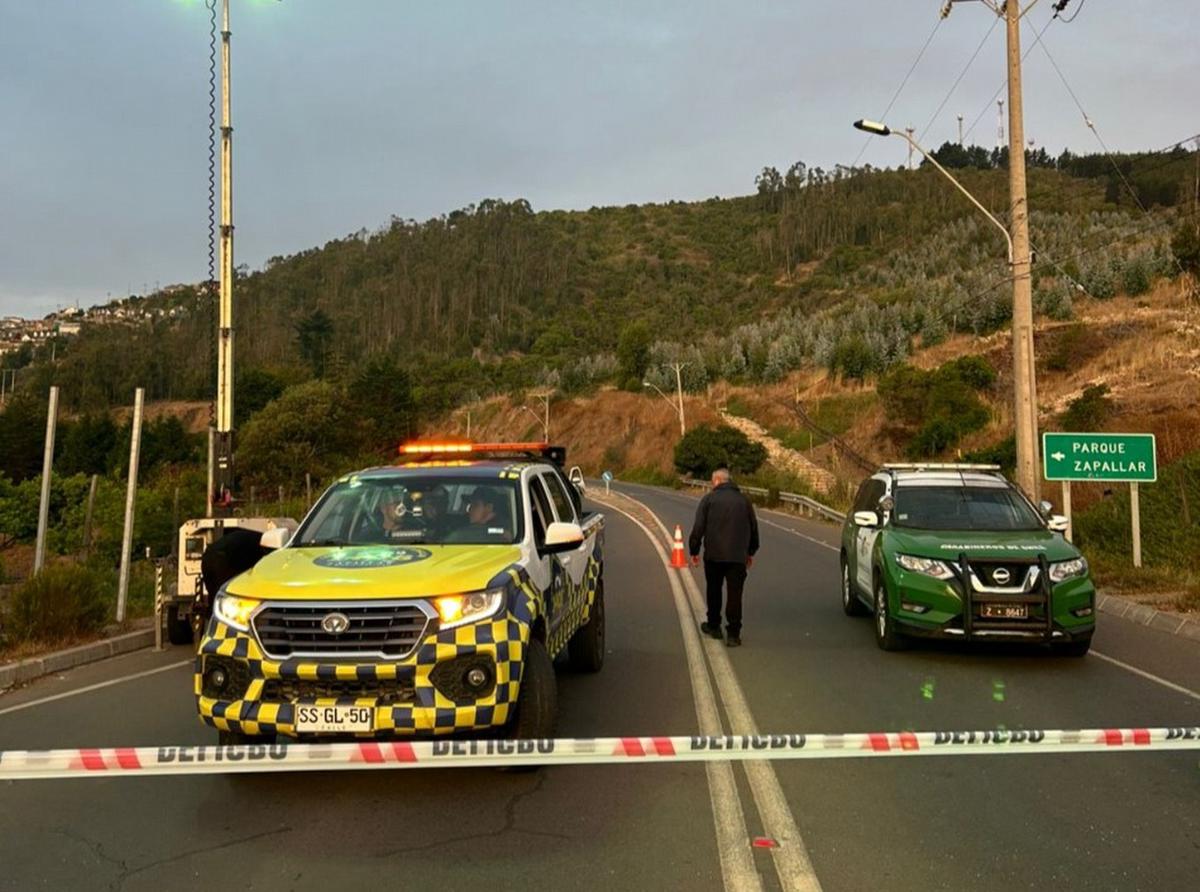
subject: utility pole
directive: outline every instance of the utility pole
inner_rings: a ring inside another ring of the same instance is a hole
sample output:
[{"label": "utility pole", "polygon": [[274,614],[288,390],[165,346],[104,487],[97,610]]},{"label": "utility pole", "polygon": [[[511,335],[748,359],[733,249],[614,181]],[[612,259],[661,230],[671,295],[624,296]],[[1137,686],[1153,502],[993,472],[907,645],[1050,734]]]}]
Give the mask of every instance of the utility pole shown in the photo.
[{"label": "utility pole", "polygon": [[33,571],[35,575],[41,571],[44,566],[49,504],[51,491],[51,477],[54,451],[59,391],[58,386],[51,386],[50,390],[47,416],[37,533],[34,556]]},{"label": "utility pole", "polygon": [[678,362],[671,365],[675,372],[677,383],[677,392],[681,437],[686,434],[683,393],[682,389],[681,370],[687,363]]},{"label": "utility pole", "polygon": [[964,117],[961,113],[957,115],[958,129],[958,143],[961,148],[963,144],[963,123]]},{"label": "utility pole", "polygon": [[[1024,140],[1021,69],[1020,25],[1023,14],[1018,0],[982,0],[994,13],[1005,18],[1007,42],[1008,132],[1010,200],[1010,260],[1013,284],[1012,329],[1014,393],[1014,423],[1017,458],[1016,469],[1017,483],[1034,502],[1039,498],[1041,477],[1038,465],[1038,426],[1036,376],[1033,329],[1031,262]],[[1004,145],[1004,99],[998,99],[998,145]],[[948,14],[955,0],[948,0],[942,15]],[[1028,12],[1037,0],[1033,0],[1023,12]]]},{"label": "utility pole", "polygon": [[904,129],[908,137],[909,146],[908,155],[907,166],[910,171],[913,169],[913,145],[912,138],[914,131],[913,127],[910,126]]},{"label": "utility pole", "polygon": [[132,423],[130,452],[124,522],[118,584],[116,615],[116,621],[121,624],[125,620],[130,571],[132,541],[134,530],[137,485],[144,400],[144,389],[139,387],[135,392],[135,402]]},{"label": "utility pole", "polygon": [[1004,117],[1004,99],[997,100],[998,110],[998,123],[997,150],[1003,147],[1005,140]]},{"label": "utility pole", "polygon": [[233,243],[232,157],[230,27],[230,0],[223,0],[221,42],[222,109],[220,135],[221,178],[221,204],[219,258],[219,321],[217,389],[217,416],[214,478],[215,495],[213,509],[223,515],[231,512],[234,481],[233,457],[234,445],[233,418],[234,389],[233,372],[233,355],[234,339],[232,306],[234,278]]},{"label": "utility pole", "polygon": [[1010,229],[1013,241],[1013,355],[1017,460],[1017,482],[1031,499],[1038,502],[1040,490],[1040,474],[1038,466],[1038,424],[1033,322],[1030,241],[1024,146],[1020,29],[1021,12],[1018,0],[1007,0],[1004,7],[1007,31],[1010,212]]}]

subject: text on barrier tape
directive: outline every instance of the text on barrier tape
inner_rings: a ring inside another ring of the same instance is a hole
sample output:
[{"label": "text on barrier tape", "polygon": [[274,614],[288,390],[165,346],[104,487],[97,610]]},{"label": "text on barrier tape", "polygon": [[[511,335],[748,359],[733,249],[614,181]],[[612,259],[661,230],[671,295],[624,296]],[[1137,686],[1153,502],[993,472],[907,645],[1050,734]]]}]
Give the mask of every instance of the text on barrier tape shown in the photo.
[{"label": "text on barrier tape", "polygon": [[526,740],[448,740],[254,744],[226,746],[178,746],[74,749],[0,752],[0,780],[112,776],[138,774],[208,774],[316,770],[527,765],[535,766],[770,759],[816,759],[934,755],[1125,752],[1136,751],[1200,750],[1200,727],[1067,730],[1010,730],[670,737],[570,738]]}]

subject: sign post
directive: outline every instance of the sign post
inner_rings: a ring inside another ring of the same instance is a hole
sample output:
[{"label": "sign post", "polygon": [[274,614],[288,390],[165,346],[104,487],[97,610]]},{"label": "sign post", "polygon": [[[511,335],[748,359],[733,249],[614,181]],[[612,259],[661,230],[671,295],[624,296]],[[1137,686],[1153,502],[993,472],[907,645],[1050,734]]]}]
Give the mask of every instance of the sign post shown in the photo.
[{"label": "sign post", "polygon": [[606,494],[609,494],[611,481],[613,480],[613,475],[611,471],[605,470],[602,475],[602,478],[605,484],[605,488]]},{"label": "sign post", "polygon": [[1044,475],[1047,481],[1063,481],[1063,508],[1068,520],[1067,538],[1071,538],[1070,481],[1125,482],[1130,483],[1130,499],[1133,565],[1141,568],[1140,514],[1138,484],[1142,482],[1156,482],[1157,476],[1156,441],[1153,434],[1137,433],[1061,433],[1043,432],[1043,449]]}]

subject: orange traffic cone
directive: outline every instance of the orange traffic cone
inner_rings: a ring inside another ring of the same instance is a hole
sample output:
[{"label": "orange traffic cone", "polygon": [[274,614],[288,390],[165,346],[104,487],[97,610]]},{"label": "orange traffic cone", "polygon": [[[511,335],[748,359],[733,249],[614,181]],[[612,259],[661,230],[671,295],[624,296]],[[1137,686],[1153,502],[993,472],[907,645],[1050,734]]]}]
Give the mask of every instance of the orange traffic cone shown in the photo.
[{"label": "orange traffic cone", "polygon": [[677,524],[675,528],[674,539],[672,546],[671,559],[671,567],[681,569],[688,567],[683,541],[681,527]]}]

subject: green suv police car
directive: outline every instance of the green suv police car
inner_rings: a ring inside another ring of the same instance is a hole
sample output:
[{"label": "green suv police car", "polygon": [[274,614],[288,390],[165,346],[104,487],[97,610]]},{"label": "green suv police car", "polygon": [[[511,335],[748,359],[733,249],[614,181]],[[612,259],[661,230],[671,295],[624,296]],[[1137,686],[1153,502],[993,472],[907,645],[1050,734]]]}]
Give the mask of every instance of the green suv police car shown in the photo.
[{"label": "green suv police car", "polygon": [[1084,557],[1062,534],[1067,518],[1049,515],[1049,502],[1037,507],[993,465],[886,465],[862,484],[843,528],[841,546],[841,598],[847,615],[873,614],[876,641],[883,650],[901,649],[910,637],[975,640],[1044,642],[1068,655],[1083,656],[1089,649],[1095,625],[1095,592]]}]

